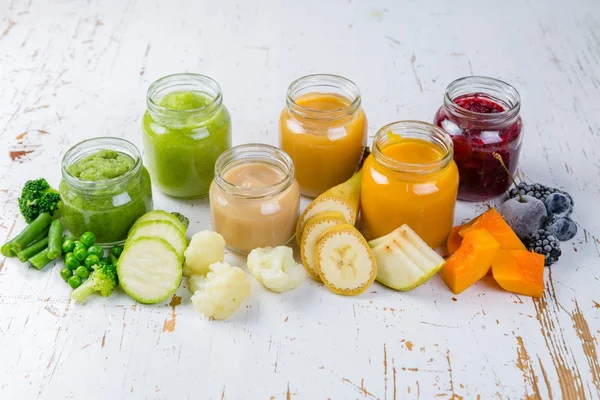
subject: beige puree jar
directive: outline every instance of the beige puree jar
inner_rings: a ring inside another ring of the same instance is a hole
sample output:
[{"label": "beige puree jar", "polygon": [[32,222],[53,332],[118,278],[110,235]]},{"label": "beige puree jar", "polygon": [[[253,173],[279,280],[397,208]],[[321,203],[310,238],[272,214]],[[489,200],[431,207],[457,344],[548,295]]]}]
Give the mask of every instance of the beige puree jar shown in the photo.
[{"label": "beige puree jar", "polygon": [[290,157],[280,149],[264,144],[248,144],[230,148],[217,159],[215,167],[215,177],[210,187],[209,195],[213,229],[223,236],[229,248],[240,253],[247,253],[256,248],[260,247],[284,245],[293,238],[299,210],[300,196],[299,186],[294,176],[294,166]]}]

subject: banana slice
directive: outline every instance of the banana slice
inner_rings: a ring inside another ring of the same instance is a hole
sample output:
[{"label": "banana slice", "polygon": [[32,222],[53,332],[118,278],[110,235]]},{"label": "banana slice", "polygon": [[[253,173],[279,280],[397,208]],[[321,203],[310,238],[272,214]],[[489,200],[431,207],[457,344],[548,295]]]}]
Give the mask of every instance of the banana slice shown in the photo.
[{"label": "banana slice", "polygon": [[349,224],[339,224],[327,229],[318,237],[316,251],[316,267],[321,279],[327,287],[335,293],[343,295],[356,295],[365,291],[374,280],[377,274],[377,269],[374,256],[368,244],[356,228]]},{"label": "banana slice", "polygon": [[444,259],[424,242],[409,226],[405,224],[387,235],[369,242],[377,263],[377,281],[393,289],[403,291],[410,290],[424,283],[437,273],[445,264]]},{"label": "banana slice", "polygon": [[360,205],[361,178],[362,172],[358,170],[349,180],[330,189],[325,192],[312,201],[299,217],[296,228],[296,239],[298,244],[301,245],[302,233],[306,222],[312,217],[325,211],[336,211],[342,213],[347,223],[354,225],[357,217]]},{"label": "banana slice", "polygon": [[317,245],[317,240],[322,233],[327,229],[333,226],[346,223],[345,217],[341,212],[333,211],[326,211],[309,218],[305,225],[300,247],[302,263],[303,263],[307,271],[312,278],[319,281],[321,280],[318,273],[316,265],[315,252]]}]

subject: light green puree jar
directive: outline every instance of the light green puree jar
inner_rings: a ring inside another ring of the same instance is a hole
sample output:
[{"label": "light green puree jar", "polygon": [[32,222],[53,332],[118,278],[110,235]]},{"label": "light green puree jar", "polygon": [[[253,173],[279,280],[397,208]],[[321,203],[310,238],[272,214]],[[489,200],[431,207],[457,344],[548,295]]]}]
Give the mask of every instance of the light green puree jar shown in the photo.
[{"label": "light green puree jar", "polygon": [[143,118],[143,140],[146,164],[151,174],[153,183],[164,193],[170,196],[181,198],[195,198],[207,196],[214,175],[214,169],[217,158],[226,150],[231,147],[231,120],[229,112],[223,104],[223,98],[220,87],[213,79],[203,75],[183,73],[164,77],[154,82],[149,88],[147,94],[147,109]]},{"label": "light green puree jar", "polygon": [[151,211],[153,206],[150,176],[143,164],[140,153],[136,146],[124,139],[109,137],[100,137],[78,143],[67,151],[62,160],[62,178],[59,189],[63,205],[63,221],[66,228],[77,237],[88,230],[94,233],[100,245],[107,246],[122,243],[126,238],[129,230],[135,221],[146,212]]}]

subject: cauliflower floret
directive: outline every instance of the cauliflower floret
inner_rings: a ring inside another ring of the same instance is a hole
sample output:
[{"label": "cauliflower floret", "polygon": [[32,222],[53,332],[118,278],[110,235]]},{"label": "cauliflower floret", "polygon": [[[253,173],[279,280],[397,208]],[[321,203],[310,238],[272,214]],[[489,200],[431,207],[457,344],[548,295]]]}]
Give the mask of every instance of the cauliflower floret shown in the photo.
[{"label": "cauliflower floret", "polygon": [[206,275],[192,275],[188,277],[188,288],[192,293],[193,294],[201,287],[206,279]]},{"label": "cauliflower floret", "polygon": [[183,269],[184,276],[199,275],[203,275],[208,273],[210,265],[217,262],[222,262],[224,258],[225,239],[219,234],[211,231],[205,230],[194,234],[188,247],[184,253],[185,257],[185,261]]},{"label": "cauliflower floret", "polygon": [[233,312],[239,308],[241,304],[248,296],[250,292],[250,284],[246,278],[244,271],[237,267],[233,267],[226,263],[217,262],[210,265],[210,272],[205,276],[194,276],[194,285],[197,285],[197,289],[191,299],[195,309],[208,317],[220,320],[227,319]]},{"label": "cauliflower floret", "polygon": [[285,246],[280,246],[273,248],[269,247],[253,249],[248,257],[247,264],[250,271],[254,277],[266,287],[271,290],[279,293],[296,288],[306,277],[306,272],[303,265],[296,263],[293,257],[293,250]]}]

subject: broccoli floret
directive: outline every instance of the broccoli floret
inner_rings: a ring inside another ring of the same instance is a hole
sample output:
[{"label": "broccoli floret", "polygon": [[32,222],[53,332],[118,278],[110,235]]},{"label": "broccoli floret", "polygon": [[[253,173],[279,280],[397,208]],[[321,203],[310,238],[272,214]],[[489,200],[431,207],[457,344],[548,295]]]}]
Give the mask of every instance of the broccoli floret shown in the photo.
[{"label": "broccoli floret", "polygon": [[189,227],[189,219],[183,215],[177,212],[172,212],[171,214],[177,217],[183,225],[187,228]]},{"label": "broccoli floret", "polygon": [[21,196],[18,200],[20,210],[26,222],[29,223],[36,219],[42,212],[47,212],[57,219],[61,201],[59,193],[49,185],[45,178],[39,178],[41,179],[27,181],[22,189]]},{"label": "broccoli floret", "polygon": [[89,296],[96,292],[97,292],[102,296],[106,297],[110,296],[118,284],[117,267],[112,264],[101,262],[100,264],[95,266],[94,270],[87,280],[80,286],[71,292],[71,298],[81,303]]}]

